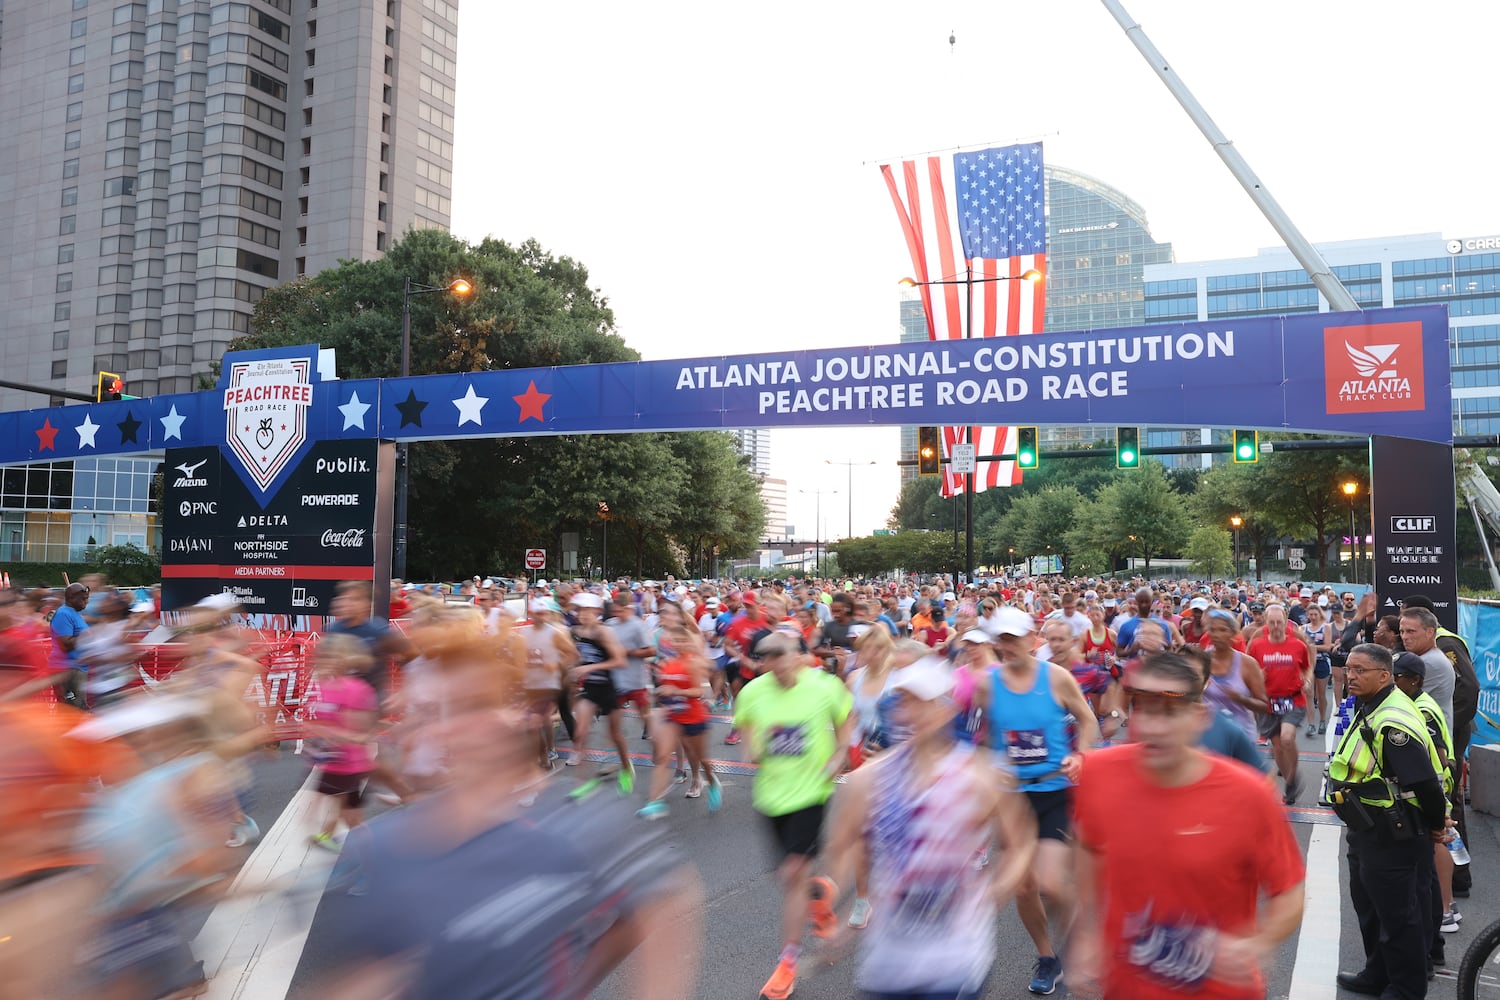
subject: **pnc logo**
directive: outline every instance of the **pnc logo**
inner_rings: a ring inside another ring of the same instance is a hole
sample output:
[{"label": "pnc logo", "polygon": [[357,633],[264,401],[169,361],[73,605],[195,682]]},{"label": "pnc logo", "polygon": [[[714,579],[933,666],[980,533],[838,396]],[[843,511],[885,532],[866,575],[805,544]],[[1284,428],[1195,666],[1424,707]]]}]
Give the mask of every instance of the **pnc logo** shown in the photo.
[{"label": "pnc logo", "polygon": [[1418,411],[1425,407],[1421,325],[1419,321],[1324,328],[1326,409],[1329,414]]},{"label": "pnc logo", "polygon": [[194,501],[182,501],[179,506],[179,515],[185,518],[202,514],[217,515],[217,501],[198,502]]}]

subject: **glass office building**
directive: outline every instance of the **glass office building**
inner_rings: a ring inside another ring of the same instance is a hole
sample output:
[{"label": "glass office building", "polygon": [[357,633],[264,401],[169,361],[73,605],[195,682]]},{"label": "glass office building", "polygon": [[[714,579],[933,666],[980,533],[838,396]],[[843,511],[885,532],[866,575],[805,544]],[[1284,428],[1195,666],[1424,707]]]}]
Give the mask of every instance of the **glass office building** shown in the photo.
[{"label": "glass office building", "polygon": [[[1454,430],[1457,434],[1500,433],[1500,236],[1448,238],[1431,233],[1318,244],[1318,250],[1362,308],[1444,303],[1449,308]],[[1279,247],[1260,250],[1255,257],[1150,266],[1146,270],[1145,299],[1147,322],[1212,321],[1249,317],[1327,311],[1328,306],[1289,251]]]}]

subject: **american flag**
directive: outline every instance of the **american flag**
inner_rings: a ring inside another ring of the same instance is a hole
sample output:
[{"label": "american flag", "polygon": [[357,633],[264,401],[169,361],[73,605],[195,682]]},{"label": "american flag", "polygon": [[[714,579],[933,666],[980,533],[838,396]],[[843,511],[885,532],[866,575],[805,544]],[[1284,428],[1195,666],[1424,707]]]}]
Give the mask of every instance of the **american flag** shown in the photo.
[{"label": "american flag", "polygon": [[[1019,280],[1030,269],[1046,275],[1045,179],[1041,144],[1021,144],[908,161],[880,166],[894,204],[913,263],[931,340],[962,339],[968,329],[975,338],[1040,333],[1045,319],[1045,279],[1033,282]],[[979,455],[1013,453],[1017,442],[1015,427],[946,427],[942,435],[945,455],[951,455],[952,444],[972,440]],[[1012,461],[979,462],[974,479],[975,491],[1020,483],[1021,472]],[[964,478],[944,469],[943,496],[964,492]],[[965,308],[972,308],[966,325]]]}]

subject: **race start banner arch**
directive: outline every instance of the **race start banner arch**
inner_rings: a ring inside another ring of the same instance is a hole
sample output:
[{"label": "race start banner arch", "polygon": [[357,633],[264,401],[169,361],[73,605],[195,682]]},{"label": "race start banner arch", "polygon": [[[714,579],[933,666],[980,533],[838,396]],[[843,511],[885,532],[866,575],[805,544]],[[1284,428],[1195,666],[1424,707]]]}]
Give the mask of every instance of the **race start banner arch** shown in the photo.
[{"label": "race start banner arch", "polygon": [[[383,577],[387,557],[389,452],[330,450],[332,443],[769,427],[888,425],[1067,425],[1252,428],[1380,436],[1444,445],[1452,442],[1447,310],[1440,305],[995,338],[363,380],[323,379],[316,345],[226,355],[216,390],[123,401],[0,413],[0,465],[168,450],[164,523],[181,515],[195,524],[186,549],[198,588],[247,580],[279,580],[275,597],[264,596],[263,612],[293,615],[326,606],[326,588],[306,581]],[[293,553],[308,576],[277,570],[279,553]],[[1451,562],[1452,529],[1442,543]]]}]

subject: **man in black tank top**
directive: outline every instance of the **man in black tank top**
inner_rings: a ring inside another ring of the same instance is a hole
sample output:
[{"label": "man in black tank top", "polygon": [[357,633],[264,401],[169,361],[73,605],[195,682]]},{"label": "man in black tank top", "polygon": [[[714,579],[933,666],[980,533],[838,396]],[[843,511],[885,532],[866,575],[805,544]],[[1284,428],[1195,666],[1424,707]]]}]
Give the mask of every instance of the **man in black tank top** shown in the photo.
[{"label": "man in black tank top", "polygon": [[579,593],[571,601],[578,613],[578,624],[572,627],[571,633],[581,661],[568,672],[568,682],[581,685],[581,695],[575,706],[574,752],[566,763],[577,766],[581,762],[594,717],[606,717],[610,738],[619,755],[619,781],[622,792],[628,794],[633,788],[634,773],[619,717],[611,671],[624,668],[628,663],[624,650],[602,621],[603,600],[595,593]]}]

